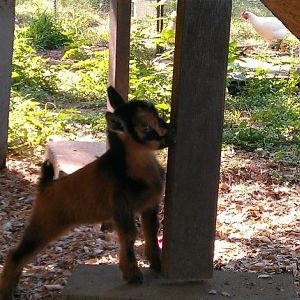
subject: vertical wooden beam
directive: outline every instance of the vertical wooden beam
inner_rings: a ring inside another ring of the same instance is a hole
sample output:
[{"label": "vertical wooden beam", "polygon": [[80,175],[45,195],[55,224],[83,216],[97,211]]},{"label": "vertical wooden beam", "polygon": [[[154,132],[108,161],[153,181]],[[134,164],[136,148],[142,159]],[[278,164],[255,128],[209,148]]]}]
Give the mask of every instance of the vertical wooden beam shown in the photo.
[{"label": "vertical wooden beam", "polygon": [[[164,13],[164,8],[163,4],[159,4],[161,5],[157,5],[156,10],[157,24],[157,32],[160,33],[163,29],[163,22],[164,24],[162,17],[163,19]],[[157,4],[161,1],[162,0],[157,0]]]},{"label": "vertical wooden beam", "polygon": [[231,0],[179,0],[178,3],[172,103],[172,109],[171,122],[177,123],[177,144],[169,150],[165,211],[163,250],[162,256],[163,262],[163,272],[168,278],[187,280],[211,278],[213,270],[213,259],[216,217],[217,197],[219,180],[220,156],[222,137],[225,88],[231,8]]},{"label": "vertical wooden beam", "polygon": [[8,122],[9,108],[10,95],[11,81],[12,59],[13,47],[13,40],[15,17],[15,0],[0,0],[0,169],[4,167],[7,153]]},{"label": "vertical wooden beam", "polygon": [[[164,14],[164,5],[162,4],[156,6],[157,24],[156,24],[157,29],[157,33],[160,34],[162,32],[164,24],[163,18]],[[157,44],[156,49],[156,54],[163,53],[164,49],[165,48]],[[157,0],[157,5],[159,2],[162,0]]]},{"label": "vertical wooden beam", "polygon": [[130,44],[130,30],[131,8],[131,1],[127,0],[110,0],[110,28],[109,51],[109,84],[115,87],[124,99],[128,99],[129,77],[129,66]]}]

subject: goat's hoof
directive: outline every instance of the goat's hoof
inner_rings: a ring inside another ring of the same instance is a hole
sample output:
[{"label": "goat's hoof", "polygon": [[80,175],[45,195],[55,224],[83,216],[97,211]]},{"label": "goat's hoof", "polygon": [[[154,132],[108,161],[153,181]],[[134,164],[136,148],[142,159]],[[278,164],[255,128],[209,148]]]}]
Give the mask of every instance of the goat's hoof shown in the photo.
[{"label": "goat's hoof", "polygon": [[130,284],[136,285],[140,285],[143,284],[143,276],[134,276],[128,279],[130,280],[126,281]]},{"label": "goat's hoof", "polygon": [[161,264],[160,257],[158,256],[153,257],[155,258],[149,259],[150,261],[150,268],[156,272],[158,272],[158,274],[161,270]]},{"label": "goat's hoof", "polygon": [[141,271],[139,270],[135,272],[127,277],[126,280],[129,284],[137,285],[141,285],[143,282],[143,275]]}]

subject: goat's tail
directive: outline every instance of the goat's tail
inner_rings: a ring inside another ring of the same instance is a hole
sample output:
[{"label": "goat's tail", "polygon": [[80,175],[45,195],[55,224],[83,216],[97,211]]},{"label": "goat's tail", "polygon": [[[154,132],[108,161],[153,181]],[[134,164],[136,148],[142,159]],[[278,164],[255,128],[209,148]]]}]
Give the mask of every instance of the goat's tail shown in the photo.
[{"label": "goat's tail", "polygon": [[54,176],[54,168],[52,164],[49,160],[45,160],[47,161],[44,161],[41,167],[41,175],[39,181],[39,190],[40,192],[44,190],[53,180]]}]

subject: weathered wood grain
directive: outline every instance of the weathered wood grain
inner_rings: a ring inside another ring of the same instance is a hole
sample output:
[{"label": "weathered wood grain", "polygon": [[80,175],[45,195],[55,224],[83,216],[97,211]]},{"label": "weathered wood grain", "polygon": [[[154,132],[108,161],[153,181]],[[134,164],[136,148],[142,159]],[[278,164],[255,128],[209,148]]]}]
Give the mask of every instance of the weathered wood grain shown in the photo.
[{"label": "weathered wood grain", "polygon": [[213,267],[213,257],[217,201],[223,122],[224,102],[231,6],[231,0],[179,0],[178,5],[176,35],[175,62],[171,121],[177,123],[177,144],[169,150],[164,226],[163,255],[163,272],[167,277],[185,280],[208,278],[212,277]]},{"label": "weathered wood grain", "polygon": [[131,2],[126,0],[111,0],[110,5],[110,28],[109,51],[109,84],[115,87],[120,94],[122,95],[124,99],[128,99],[129,66],[130,42],[130,30],[131,8]]},{"label": "weathered wood grain", "polygon": [[12,57],[13,49],[13,39],[15,16],[15,0],[0,0],[0,169],[4,167],[7,153],[8,122],[9,108],[10,95],[11,81]]}]

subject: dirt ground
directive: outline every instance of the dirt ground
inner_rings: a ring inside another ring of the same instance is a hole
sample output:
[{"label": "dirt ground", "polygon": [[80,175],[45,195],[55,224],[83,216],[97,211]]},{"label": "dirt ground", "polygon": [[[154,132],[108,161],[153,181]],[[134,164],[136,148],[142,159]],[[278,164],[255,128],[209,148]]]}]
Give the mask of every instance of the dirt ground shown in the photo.
[{"label": "dirt ground", "polygon": [[[294,275],[296,289],[300,296],[300,210],[299,206],[300,192],[300,167],[286,162],[276,162],[269,158],[262,158],[259,153],[228,150],[223,151],[218,206],[217,231],[215,247],[215,269],[242,272],[260,272],[269,274],[289,272]],[[27,265],[21,277],[16,299],[56,299],[65,285],[74,267],[79,264],[114,264],[118,262],[117,254],[118,248],[117,240],[114,233],[104,233],[100,231],[99,226],[87,226],[79,227],[52,244]],[[39,167],[27,158],[17,157],[8,157],[7,168],[0,172],[0,268],[1,271],[8,249],[15,246],[21,235],[29,215],[34,197],[35,186],[39,175]],[[140,236],[136,244],[139,262],[141,266],[148,266],[143,256],[143,241]],[[162,210],[160,218],[164,219]]]}]

